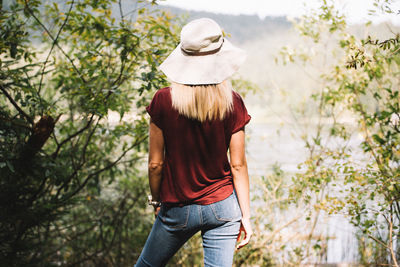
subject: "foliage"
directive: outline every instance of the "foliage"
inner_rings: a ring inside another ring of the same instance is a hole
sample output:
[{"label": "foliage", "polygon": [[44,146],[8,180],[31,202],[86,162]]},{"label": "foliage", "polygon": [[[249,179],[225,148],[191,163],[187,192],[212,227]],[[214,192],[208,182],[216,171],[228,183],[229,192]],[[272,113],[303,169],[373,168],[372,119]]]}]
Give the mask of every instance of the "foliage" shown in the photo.
[{"label": "foliage", "polygon": [[[400,256],[398,252],[400,231],[398,227],[400,220],[400,159],[399,154],[400,140],[398,119],[400,115],[399,94],[400,49],[399,34],[392,31],[393,35],[381,41],[371,36],[364,39],[350,33],[344,17],[334,7],[331,1],[322,1],[321,8],[316,12],[302,18],[297,27],[301,34],[314,42],[314,47],[323,46],[325,42],[336,42],[336,47],[326,51],[327,55],[339,55],[338,59],[328,66],[328,70],[317,77],[322,85],[312,96],[317,108],[317,114],[315,132],[304,136],[304,141],[309,153],[308,159],[299,166],[301,171],[294,177],[295,189],[291,192],[292,196],[304,195],[317,210],[322,210],[330,214],[345,214],[360,231],[360,247],[370,246],[373,241],[371,256],[360,253],[360,261],[369,264],[389,264],[397,267]],[[300,61],[304,64],[311,64],[313,59],[306,53],[288,55],[288,48],[281,52],[285,59],[292,62]],[[377,9],[389,13],[394,13],[390,8],[392,0],[375,2]]]},{"label": "foliage", "polygon": [[232,86],[236,92],[237,91],[242,97],[246,97],[246,95],[250,93],[251,94],[255,95],[259,93],[260,93],[260,88],[254,83],[248,80],[247,80],[240,78],[235,78],[237,79],[232,79]]},{"label": "foliage", "polygon": [[237,252],[235,256],[235,266],[265,266],[290,265],[284,252],[288,251],[284,248],[291,242],[291,233],[285,237],[281,233],[281,229],[287,229],[289,232],[292,225],[296,224],[300,218],[298,215],[293,213],[293,209],[297,208],[302,209],[296,205],[291,205],[287,193],[287,189],[291,187],[287,182],[286,175],[282,170],[278,164],[272,165],[272,173],[266,176],[262,176],[258,178],[253,177],[252,181],[253,185],[252,196],[252,201],[254,208],[252,208],[254,231],[254,235],[250,244]]},{"label": "foliage", "polygon": [[144,108],[155,90],[166,85],[166,80],[156,69],[157,65],[177,43],[177,29],[169,14],[147,10],[148,1],[84,0],[59,1],[17,0],[0,10],[0,88],[1,92],[0,99],[0,206],[0,261],[7,266],[47,266],[58,265],[111,266],[127,266],[136,259],[150,227],[150,222],[141,217],[148,212],[144,209],[146,180],[141,169],[147,145],[147,121]]}]

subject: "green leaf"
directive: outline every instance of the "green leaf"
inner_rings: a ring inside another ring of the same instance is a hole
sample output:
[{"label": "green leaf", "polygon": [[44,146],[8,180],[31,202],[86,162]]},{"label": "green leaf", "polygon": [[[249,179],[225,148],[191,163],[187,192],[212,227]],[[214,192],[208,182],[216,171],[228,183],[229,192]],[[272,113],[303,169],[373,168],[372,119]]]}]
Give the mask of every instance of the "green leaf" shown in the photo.
[{"label": "green leaf", "polygon": [[7,166],[12,173],[15,173],[15,170],[13,165],[10,161],[6,161]]},{"label": "green leaf", "polygon": [[378,135],[379,134],[374,134],[372,137],[375,141],[382,145],[386,143],[387,142]]}]

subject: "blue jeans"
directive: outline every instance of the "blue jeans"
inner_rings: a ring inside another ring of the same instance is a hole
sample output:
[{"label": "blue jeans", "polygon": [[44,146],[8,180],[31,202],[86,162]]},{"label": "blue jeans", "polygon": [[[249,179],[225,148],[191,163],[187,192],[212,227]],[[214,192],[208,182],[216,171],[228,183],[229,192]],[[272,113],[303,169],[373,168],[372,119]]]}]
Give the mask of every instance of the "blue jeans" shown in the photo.
[{"label": "blue jeans", "polygon": [[236,240],[239,233],[241,219],[242,215],[235,192],[227,198],[221,201],[207,205],[199,205],[195,204],[187,205],[181,207],[177,206],[170,207],[163,205],[156,219],[140,256],[135,266],[137,267],[150,266],[154,267],[159,266],[165,266],[169,260],[187,240],[199,231],[201,231],[204,251],[204,266],[231,267],[235,248]]}]

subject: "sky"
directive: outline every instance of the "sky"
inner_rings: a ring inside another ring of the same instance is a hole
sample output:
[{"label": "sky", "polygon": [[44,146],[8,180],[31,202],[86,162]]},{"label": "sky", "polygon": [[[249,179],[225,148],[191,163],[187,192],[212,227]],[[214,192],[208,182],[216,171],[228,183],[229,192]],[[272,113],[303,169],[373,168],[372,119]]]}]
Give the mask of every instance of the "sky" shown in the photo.
[{"label": "sky", "polygon": [[[185,9],[237,15],[242,14],[252,15],[257,14],[260,18],[264,18],[266,16],[279,16],[298,17],[305,13],[307,9],[316,8],[321,1],[319,0],[163,0],[158,2],[162,5],[169,5]],[[395,24],[400,25],[400,0],[393,0],[392,9],[395,10],[396,14],[389,15],[369,16],[367,11],[373,8],[374,0],[334,0],[335,6],[343,12],[351,23],[357,23],[364,22],[371,20],[374,22],[380,22],[387,19],[391,20]]]}]

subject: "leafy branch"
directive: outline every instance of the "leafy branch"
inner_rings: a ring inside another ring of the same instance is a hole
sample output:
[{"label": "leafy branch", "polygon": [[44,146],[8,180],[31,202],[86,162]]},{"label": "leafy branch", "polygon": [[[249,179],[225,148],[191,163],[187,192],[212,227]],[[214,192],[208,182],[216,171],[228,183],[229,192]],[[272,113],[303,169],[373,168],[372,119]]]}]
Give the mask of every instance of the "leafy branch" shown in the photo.
[{"label": "leafy branch", "polygon": [[70,57],[58,43],[55,37],[53,37],[53,36],[46,26],[41,22],[34,12],[30,7],[28,3],[28,0],[24,0],[25,2],[25,7],[29,13],[42,28],[47,34],[51,39],[53,42],[62,53],[68,60],[74,69],[78,74],[81,80],[85,83],[87,83],[86,79],[84,78],[82,74],[79,70],[74,63],[73,59]]},{"label": "leafy branch", "polygon": [[10,102],[24,118],[33,126],[34,124],[33,118],[32,118],[25,112],[22,109],[13,98],[7,91],[5,87],[1,84],[0,85],[0,89],[2,92],[7,98]]}]

